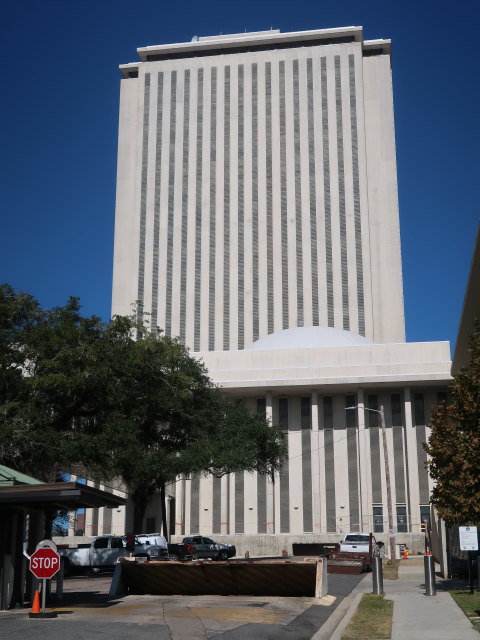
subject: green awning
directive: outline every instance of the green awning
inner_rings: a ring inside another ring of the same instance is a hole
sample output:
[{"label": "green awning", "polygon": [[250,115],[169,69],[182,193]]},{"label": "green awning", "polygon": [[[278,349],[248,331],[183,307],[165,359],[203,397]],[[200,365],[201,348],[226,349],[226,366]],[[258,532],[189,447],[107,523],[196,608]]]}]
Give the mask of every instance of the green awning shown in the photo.
[{"label": "green awning", "polygon": [[18,471],[10,468],[0,464],[0,486],[30,485],[43,484],[41,481]]}]

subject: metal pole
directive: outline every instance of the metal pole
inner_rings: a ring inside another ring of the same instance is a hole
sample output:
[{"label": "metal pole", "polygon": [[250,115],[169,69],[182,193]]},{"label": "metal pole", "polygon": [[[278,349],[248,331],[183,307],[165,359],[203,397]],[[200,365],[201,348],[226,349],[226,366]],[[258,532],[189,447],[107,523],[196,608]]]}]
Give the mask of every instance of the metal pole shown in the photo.
[{"label": "metal pole", "polygon": [[45,614],[46,602],[46,579],[43,579],[42,582],[42,614]]},{"label": "metal pole", "polygon": [[382,558],[376,556],[371,559],[371,563],[373,586],[373,594],[379,595],[383,595],[384,591],[383,586],[383,577]]},{"label": "metal pole", "polygon": [[474,582],[473,578],[474,566],[476,552],[474,551],[468,551],[469,576],[470,594],[474,595]]},{"label": "metal pole", "polygon": [[427,554],[424,558],[425,584],[425,596],[432,596],[436,595],[435,569],[434,559],[433,556],[427,556]]},{"label": "metal pole", "polygon": [[380,410],[379,410],[381,425],[383,445],[386,485],[387,501],[388,521],[390,548],[390,557],[393,564],[395,557],[395,537],[393,523],[393,514],[392,501],[390,477],[390,472],[386,433],[383,405],[380,405]]},{"label": "metal pole", "polygon": [[64,574],[64,568],[65,558],[61,556],[60,565],[60,569],[56,577],[56,596],[57,600],[63,600]]},{"label": "metal pole", "polygon": [[[389,461],[386,434],[383,404],[381,405],[379,410],[368,408],[363,406],[364,410],[380,414],[380,423],[382,434],[386,485],[387,499],[388,522],[390,546],[390,554],[392,562],[395,558],[395,537],[393,525],[393,514],[391,490]],[[347,409],[345,410],[358,409],[358,405],[345,408]]]}]

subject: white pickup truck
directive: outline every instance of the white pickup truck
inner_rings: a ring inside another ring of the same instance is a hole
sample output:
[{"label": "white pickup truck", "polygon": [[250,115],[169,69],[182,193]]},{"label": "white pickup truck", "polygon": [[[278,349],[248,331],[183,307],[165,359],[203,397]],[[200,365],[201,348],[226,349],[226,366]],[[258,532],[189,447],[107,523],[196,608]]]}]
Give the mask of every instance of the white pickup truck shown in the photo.
[{"label": "white pickup truck", "polygon": [[[340,552],[346,552],[364,554],[374,556],[378,555],[379,546],[373,535],[366,533],[348,533],[340,543]],[[370,537],[371,539],[371,548],[370,545]]]},{"label": "white pickup truck", "polygon": [[112,567],[116,564],[118,557],[133,555],[145,556],[153,560],[162,559],[169,560],[166,539],[158,534],[151,535],[144,534],[139,538],[135,538],[134,549],[127,548],[126,536],[97,536],[89,545],[81,545],[75,548],[63,548],[59,544],[58,549],[59,555],[65,558],[64,563],[64,569],[66,573],[89,568],[94,569]]}]

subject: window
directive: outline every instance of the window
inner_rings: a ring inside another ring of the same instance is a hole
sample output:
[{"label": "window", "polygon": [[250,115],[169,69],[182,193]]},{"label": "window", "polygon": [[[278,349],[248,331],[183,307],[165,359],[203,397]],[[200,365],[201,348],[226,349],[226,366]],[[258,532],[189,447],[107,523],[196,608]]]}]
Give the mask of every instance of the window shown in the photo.
[{"label": "window", "polygon": [[367,415],[368,427],[371,428],[380,427],[379,415],[378,410],[379,410],[378,405],[378,395],[368,395],[368,408],[371,411],[366,411]]},{"label": "window", "polygon": [[414,418],[415,426],[421,426],[425,425],[425,421],[424,400],[423,393],[414,393]]},{"label": "window", "polygon": [[95,549],[99,549],[108,548],[108,538],[97,538],[94,543],[94,547]]},{"label": "window", "polygon": [[401,426],[402,424],[401,395],[396,393],[391,395],[391,416],[392,426]]},{"label": "window", "polygon": [[438,405],[445,404],[447,404],[447,392],[438,392],[437,395],[437,401]]},{"label": "window", "polygon": [[301,397],[301,429],[311,429],[311,401],[310,397]]},{"label": "window", "polygon": [[373,528],[374,532],[384,532],[383,521],[383,507],[379,506],[375,506],[377,507],[373,507]]},{"label": "window", "polygon": [[284,397],[283,398],[279,398],[278,402],[279,420],[279,424],[286,429],[288,429],[288,398]]},{"label": "window", "polygon": [[123,548],[124,546],[123,542],[121,538],[112,538],[111,543],[111,547],[112,549]]},{"label": "window", "polygon": [[355,395],[348,395],[345,397],[345,401],[346,413],[345,411],[346,419],[346,424],[347,428],[356,428],[356,411],[355,407],[356,403]]},{"label": "window", "polygon": [[399,533],[408,532],[408,524],[407,517],[406,506],[396,506],[397,520],[397,530]]},{"label": "window", "polygon": [[260,414],[265,414],[266,410],[266,399],[264,398],[257,398],[256,405],[256,412]]},{"label": "window", "polygon": [[329,417],[333,416],[333,404],[332,397],[330,396],[326,396],[323,400],[324,413],[324,417]]},{"label": "window", "polygon": [[369,543],[370,539],[370,535],[354,534],[347,534],[349,535],[345,536],[345,541],[351,542],[364,543]]},{"label": "window", "polygon": [[431,522],[430,517],[430,508],[429,504],[424,506],[420,506],[420,516],[421,524],[423,524],[426,520],[428,523],[430,527]]}]

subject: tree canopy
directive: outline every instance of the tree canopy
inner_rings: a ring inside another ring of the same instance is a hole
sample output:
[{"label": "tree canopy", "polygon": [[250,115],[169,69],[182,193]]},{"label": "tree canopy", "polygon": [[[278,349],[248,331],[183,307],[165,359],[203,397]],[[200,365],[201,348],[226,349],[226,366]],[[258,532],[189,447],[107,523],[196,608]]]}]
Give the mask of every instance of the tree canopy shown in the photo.
[{"label": "tree canopy", "polygon": [[269,473],[277,468],[286,455],[286,444],[281,428],[269,425],[266,419],[227,399],[211,381],[205,368],[178,340],[138,324],[134,317],[115,317],[106,324],[96,317],[82,318],[78,299],[70,297],[65,306],[44,311],[32,296],[16,292],[8,285],[0,286],[0,461],[45,480],[52,480],[62,471],[78,472],[95,479],[122,478],[134,502],[134,528],[140,529],[147,504],[158,490],[165,496],[165,486],[182,473],[212,473],[218,475],[245,470]]},{"label": "tree canopy", "polygon": [[431,499],[439,514],[449,524],[474,524],[480,522],[480,326],[478,322],[470,341],[470,349],[471,359],[469,364],[456,374],[450,388],[450,403],[441,405],[433,414],[431,422],[431,434],[425,449],[430,458],[429,463],[429,472],[435,483]]}]

